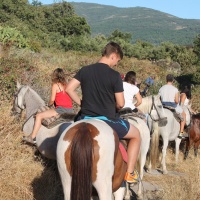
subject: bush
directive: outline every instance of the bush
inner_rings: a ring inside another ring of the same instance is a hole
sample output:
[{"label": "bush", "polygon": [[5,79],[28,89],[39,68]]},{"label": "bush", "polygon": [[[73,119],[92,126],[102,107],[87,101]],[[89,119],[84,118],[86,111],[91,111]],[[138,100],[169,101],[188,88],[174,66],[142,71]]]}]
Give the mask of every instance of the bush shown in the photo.
[{"label": "bush", "polygon": [[35,69],[27,60],[21,59],[6,59],[2,58],[4,59],[0,59],[0,87],[4,89],[2,91],[1,89],[0,101],[7,100],[11,100],[16,88],[16,82],[18,79],[21,83],[25,83],[29,81],[29,76],[32,75],[35,70]]}]

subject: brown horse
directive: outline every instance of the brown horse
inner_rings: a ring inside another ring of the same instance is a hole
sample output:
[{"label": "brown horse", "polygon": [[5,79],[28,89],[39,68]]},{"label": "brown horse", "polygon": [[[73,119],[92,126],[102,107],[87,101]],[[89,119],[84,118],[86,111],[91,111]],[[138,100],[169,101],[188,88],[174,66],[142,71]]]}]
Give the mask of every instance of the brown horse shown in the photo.
[{"label": "brown horse", "polygon": [[193,143],[194,147],[194,154],[197,158],[198,151],[198,147],[200,144],[200,113],[197,114],[193,115],[192,114],[191,128],[190,126],[189,133],[189,138],[186,142],[186,149],[184,159],[186,159],[188,155],[190,149]]}]

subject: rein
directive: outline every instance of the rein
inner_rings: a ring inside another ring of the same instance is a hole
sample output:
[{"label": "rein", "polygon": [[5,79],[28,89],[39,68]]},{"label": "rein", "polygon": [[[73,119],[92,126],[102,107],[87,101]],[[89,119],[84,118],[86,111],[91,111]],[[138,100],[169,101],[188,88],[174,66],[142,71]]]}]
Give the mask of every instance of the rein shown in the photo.
[{"label": "rein", "polygon": [[157,109],[155,105],[154,96],[152,96],[152,102],[151,109],[149,115],[151,116],[151,113],[154,107],[155,107],[155,109],[157,113],[159,119],[157,120],[153,120],[152,117],[150,118],[154,121],[159,121],[161,118]]},{"label": "rein", "polygon": [[[159,113],[155,104],[154,96],[152,96],[152,102],[151,109],[149,114],[152,120],[155,122],[160,122],[160,124],[161,124],[163,120],[167,120],[167,117],[161,118]],[[154,107],[157,113],[158,117],[158,119],[157,120],[153,119],[152,119],[151,114],[151,113],[153,109]]]}]

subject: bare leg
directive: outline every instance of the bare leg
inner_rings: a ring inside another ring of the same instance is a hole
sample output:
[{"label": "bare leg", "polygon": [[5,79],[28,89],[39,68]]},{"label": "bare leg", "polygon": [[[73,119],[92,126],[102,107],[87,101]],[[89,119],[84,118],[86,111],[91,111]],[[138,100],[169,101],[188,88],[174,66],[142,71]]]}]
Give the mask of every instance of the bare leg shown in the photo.
[{"label": "bare leg", "polygon": [[45,111],[37,114],[36,117],[33,131],[31,135],[32,138],[35,138],[41,126],[41,123],[44,118],[50,118],[50,117],[58,115],[58,113],[54,110],[56,109],[51,109],[46,111]]},{"label": "bare leg", "polygon": [[184,121],[181,121],[180,124],[180,132],[183,132],[184,131],[184,127],[186,122],[186,115],[184,111],[183,111],[182,115],[184,119]]},{"label": "bare leg", "polygon": [[128,145],[128,149],[127,151],[128,155],[128,159],[127,172],[132,173],[134,171],[135,165],[137,161],[138,156],[140,148],[140,144],[141,140],[139,130],[134,126],[130,124],[130,128],[128,133],[127,134],[124,138],[129,139],[130,139]]}]

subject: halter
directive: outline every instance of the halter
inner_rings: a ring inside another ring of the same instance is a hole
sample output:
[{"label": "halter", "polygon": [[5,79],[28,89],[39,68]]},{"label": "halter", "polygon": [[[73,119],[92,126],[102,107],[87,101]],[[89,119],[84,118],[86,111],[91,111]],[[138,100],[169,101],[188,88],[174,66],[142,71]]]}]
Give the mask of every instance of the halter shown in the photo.
[{"label": "halter", "polygon": [[[149,114],[151,118],[154,122],[158,122],[159,124],[159,126],[165,126],[167,122],[167,117],[165,117],[161,118],[159,113],[155,104],[154,96],[152,96],[152,102],[151,109]],[[154,107],[156,111],[158,116],[158,119],[156,120],[152,118],[151,113],[153,109]]]},{"label": "halter", "polygon": [[21,109],[22,111],[23,107],[22,109],[18,104],[18,95],[24,86],[20,87],[21,88],[17,91],[18,92],[14,94],[14,104],[16,99],[17,99],[17,107]]}]

